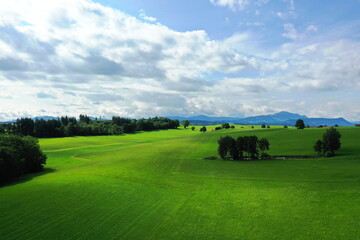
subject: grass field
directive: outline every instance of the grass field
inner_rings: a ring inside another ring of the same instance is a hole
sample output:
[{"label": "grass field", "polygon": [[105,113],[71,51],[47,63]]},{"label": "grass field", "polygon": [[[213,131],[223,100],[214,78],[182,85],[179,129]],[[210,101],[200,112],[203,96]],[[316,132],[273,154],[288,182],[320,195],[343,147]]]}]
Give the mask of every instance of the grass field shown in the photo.
[{"label": "grass field", "polygon": [[207,160],[203,158],[217,155],[217,140],[221,136],[255,135],[268,138],[271,144],[269,153],[273,155],[316,155],[312,149],[313,143],[323,135],[324,129],[308,129],[302,130],[277,128],[263,129],[237,126],[235,130],[221,130],[202,134],[197,130],[167,130],[115,136],[82,137],[51,139],[41,139],[40,144],[48,156],[46,172],[28,176],[15,183],[0,188],[0,239],[8,240],[37,239],[97,239],[164,239],[168,240],[185,239],[331,239],[360,239],[360,128],[338,128],[342,135],[342,147],[337,157],[330,158],[245,161]]}]

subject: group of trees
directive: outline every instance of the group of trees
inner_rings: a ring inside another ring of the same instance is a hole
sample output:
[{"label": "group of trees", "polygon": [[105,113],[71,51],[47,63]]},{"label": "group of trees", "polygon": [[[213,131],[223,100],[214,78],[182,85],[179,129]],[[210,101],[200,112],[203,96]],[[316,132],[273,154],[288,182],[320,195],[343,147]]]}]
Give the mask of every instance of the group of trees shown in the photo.
[{"label": "group of trees", "polygon": [[74,117],[69,117],[67,116],[49,120],[39,119],[34,120],[30,118],[25,118],[17,119],[15,123],[0,124],[0,133],[27,136],[32,136],[40,138],[49,137],[81,136],[98,135],[116,135],[124,133],[129,133],[137,131],[145,131],[163,129],[176,129],[179,125],[179,121],[161,117],[157,117],[145,119],[130,119],[119,117],[113,117],[112,120],[98,120],[96,119],[92,120],[88,115],[80,115],[78,120]]},{"label": "group of trees", "polygon": [[230,123],[224,123],[220,126],[215,127],[215,130],[228,129],[233,129],[236,127],[233,125],[228,124]]},{"label": "group of trees", "polygon": [[230,136],[222,137],[218,140],[218,152],[222,159],[230,158],[234,160],[255,159],[259,159],[259,152],[261,159],[266,159],[270,157],[270,156],[264,152],[269,149],[270,143],[266,138],[257,139],[259,138],[256,136],[239,136],[236,140]]},{"label": "group of trees", "polygon": [[321,154],[327,157],[330,157],[335,155],[335,151],[339,149],[341,145],[340,138],[341,138],[341,134],[334,128],[330,128],[326,130],[326,131],[323,135],[321,140],[316,141],[316,142],[314,146],[314,150],[320,154]]},{"label": "group of trees", "polygon": [[204,126],[200,128],[200,132],[205,133],[207,130],[208,129]]},{"label": "group of trees", "polygon": [[0,185],[11,179],[27,173],[31,173],[41,171],[46,162],[46,156],[40,149],[37,139],[29,136],[23,137],[12,135],[6,135],[2,134],[4,135],[0,135]]}]

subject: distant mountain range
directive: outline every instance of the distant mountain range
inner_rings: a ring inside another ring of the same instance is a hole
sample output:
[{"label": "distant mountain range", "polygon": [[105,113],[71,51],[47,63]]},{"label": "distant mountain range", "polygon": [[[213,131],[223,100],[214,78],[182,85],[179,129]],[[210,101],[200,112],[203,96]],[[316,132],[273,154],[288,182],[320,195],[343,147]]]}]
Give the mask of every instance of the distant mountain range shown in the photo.
[{"label": "distant mountain range", "polygon": [[[168,118],[173,119],[177,119],[181,122],[183,120],[189,120],[191,124],[198,125],[209,125],[227,123],[239,124],[254,125],[266,124],[267,125],[283,125],[294,126],[297,120],[300,119],[304,120],[305,125],[313,126],[317,126],[321,125],[325,126],[332,126],[336,125],[343,126],[353,126],[356,124],[350,122],[343,118],[308,118],[307,116],[283,111],[281,112],[269,115],[262,115],[250,117],[243,118],[231,117],[211,117],[203,115],[194,116],[190,117],[172,116],[168,116]],[[52,119],[57,119],[57,117],[47,116],[38,116],[33,118],[34,120],[39,119],[49,120]],[[17,121],[15,120],[4,122],[7,123],[11,123]],[[96,118],[90,117],[93,121]]]},{"label": "distant mountain range", "polygon": [[343,118],[308,118],[307,116],[283,111],[278,113],[269,115],[262,115],[250,117],[243,118],[225,117],[210,117],[203,115],[195,116],[191,117],[169,116],[168,118],[174,119],[178,119],[180,121],[185,120],[189,120],[191,124],[200,125],[219,124],[224,123],[243,124],[250,125],[248,124],[257,125],[263,124],[272,125],[283,125],[294,126],[297,120],[300,119],[304,120],[305,125],[314,126],[324,125],[329,126],[339,125],[340,126],[354,126],[354,124],[348,121]]}]

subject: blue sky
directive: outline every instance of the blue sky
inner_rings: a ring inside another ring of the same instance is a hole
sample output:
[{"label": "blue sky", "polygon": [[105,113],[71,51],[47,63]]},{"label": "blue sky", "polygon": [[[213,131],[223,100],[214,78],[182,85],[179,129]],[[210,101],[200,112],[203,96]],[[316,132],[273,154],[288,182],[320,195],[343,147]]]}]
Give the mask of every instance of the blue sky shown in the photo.
[{"label": "blue sky", "polygon": [[137,0],[127,1],[99,0],[55,0],[50,2],[43,0],[0,0],[0,88],[0,121],[25,116],[52,115],[76,115],[83,113],[95,116],[106,116],[119,115],[129,117],[140,117],[176,115],[190,116],[200,114],[215,116],[249,116],[274,113],[283,110],[315,117],[343,117],[354,121],[360,118],[360,0],[336,1],[272,0],[205,0],[193,1]]}]

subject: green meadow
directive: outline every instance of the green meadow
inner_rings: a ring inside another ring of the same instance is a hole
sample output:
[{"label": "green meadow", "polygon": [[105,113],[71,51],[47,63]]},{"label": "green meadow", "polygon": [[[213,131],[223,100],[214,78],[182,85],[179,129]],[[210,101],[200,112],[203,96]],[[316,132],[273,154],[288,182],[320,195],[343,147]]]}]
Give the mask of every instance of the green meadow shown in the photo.
[{"label": "green meadow", "polygon": [[[217,140],[222,136],[254,135],[267,138],[270,142],[270,155],[316,156],[312,148],[316,140],[320,139],[325,129],[309,129],[299,130],[272,126],[269,130],[256,126],[253,130],[247,126],[236,126],[236,129],[199,133],[199,126],[194,132],[190,129],[166,130],[114,136],[81,137],[40,139],[40,145],[48,157],[45,172],[26,176],[11,184],[0,187],[0,239],[8,240],[37,239],[51,240],[62,239],[126,239],[183,240],[220,239],[360,239],[360,127],[338,128],[342,135],[342,146],[335,158],[320,158],[243,161],[208,160],[204,158],[217,156]],[[216,126],[207,126],[210,130]]]}]

